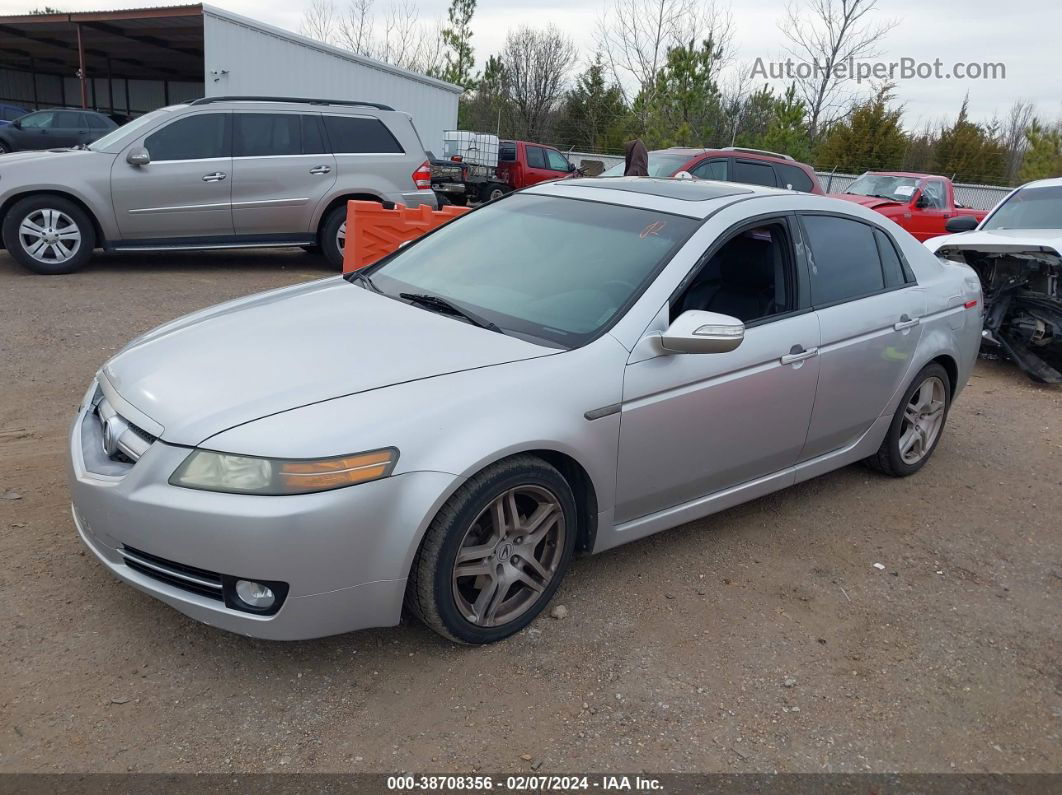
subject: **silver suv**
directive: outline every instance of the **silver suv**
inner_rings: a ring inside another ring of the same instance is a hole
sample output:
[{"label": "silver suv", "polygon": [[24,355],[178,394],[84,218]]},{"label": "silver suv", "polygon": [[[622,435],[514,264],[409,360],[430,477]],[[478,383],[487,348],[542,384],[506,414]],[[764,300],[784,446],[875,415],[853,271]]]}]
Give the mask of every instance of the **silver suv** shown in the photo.
[{"label": "silver suv", "polygon": [[0,215],[4,247],[25,267],[42,274],[68,274],[84,265],[97,247],[107,250],[161,250],[291,246],[318,247],[335,266],[342,262],[347,199],[436,206],[424,149],[410,115],[376,103],[253,97],[215,97],[163,108],[140,117],[84,148],[8,154],[0,158]]}]

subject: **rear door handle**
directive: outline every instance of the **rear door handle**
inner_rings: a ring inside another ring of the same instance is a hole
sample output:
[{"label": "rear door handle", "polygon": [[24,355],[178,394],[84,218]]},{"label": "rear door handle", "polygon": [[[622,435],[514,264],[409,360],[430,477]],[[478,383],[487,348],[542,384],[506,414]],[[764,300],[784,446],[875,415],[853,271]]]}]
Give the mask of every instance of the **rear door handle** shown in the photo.
[{"label": "rear door handle", "polygon": [[222,172],[215,172],[203,176],[202,180],[206,182],[216,182],[224,180],[227,178],[227,174]]},{"label": "rear door handle", "polygon": [[898,331],[914,327],[920,324],[920,318],[911,319],[907,314],[901,316],[899,321],[894,324],[894,329]]},{"label": "rear door handle", "polygon": [[819,351],[817,347],[815,348],[805,349],[800,345],[794,345],[791,349],[790,353],[781,356],[780,361],[782,365],[794,364],[811,358],[818,355]]},{"label": "rear door handle", "polygon": [[331,169],[329,166],[323,165],[313,167],[308,172],[313,175],[324,175],[330,173]]}]

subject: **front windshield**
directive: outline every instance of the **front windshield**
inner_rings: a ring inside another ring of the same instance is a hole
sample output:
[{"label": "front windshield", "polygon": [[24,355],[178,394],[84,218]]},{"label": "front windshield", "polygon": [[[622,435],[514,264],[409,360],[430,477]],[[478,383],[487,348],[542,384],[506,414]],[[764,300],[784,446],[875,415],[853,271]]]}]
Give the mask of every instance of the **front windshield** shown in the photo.
[{"label": "front windshield", "polygon": [[633,301],[698,225],[696,220],[662,212],[552,196],[514,194],[448,224],[368,271],[376,288],[396,299],[402,292],[439,296],[496,324],[504,333],[568,348],[585,344],[613,323]]},{"label": "front windshield", "polygon": [[[686,155],[680,155],[657,152],[649,152],[648,157],[648,174],[652,177],[671,177],[691,158]],[[599,176],[605,177],[624,176],[625,163],[621,162],[602,172]]]},{"label": "front windshield", "polygon": [[981,230],[1018,229],[1062,229],[1062,185],[1052,187],[1027,188],[1016,191],[998,207],[994,211],[981,226]]},{"label": "front windshield", "polygon": [[902,203],[908,203],[918,188],[918,179],[914,178],[873,174],[865,174],[856,180],[846,189],[846,193],[851,194],[889,199]]},{"label": "front windshield", "polygon": [[162,116],[169,114],[176,106],[172,106],[155,110],[145,114],[115,129],[88,145],[89,150],[103,152],[113,151],[109,148],[115,146],[120,141],[125,139],[127,135],[147,126],[156,121]]}]

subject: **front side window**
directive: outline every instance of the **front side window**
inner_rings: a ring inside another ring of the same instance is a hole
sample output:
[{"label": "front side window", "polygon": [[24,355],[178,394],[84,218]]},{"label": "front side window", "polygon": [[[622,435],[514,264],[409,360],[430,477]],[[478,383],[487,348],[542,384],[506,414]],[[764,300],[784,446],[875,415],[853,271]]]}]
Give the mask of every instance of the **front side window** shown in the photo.
[{"label": "front side window", "polygon": [[21,121],[21,126],[26,129],[43,129],[55,126],[54,122],[56,113],[52,111],[44,111],[46,112],[35,113],[25,117]]},{"label": "front side window", "polygon": [[649,210],[548,196],[514,194],[447,225],[398,253],[370,273],[375,285],[395,299],[403,292],[440,296],[497,324],[504,332],[562,347],[577,347],[593,339],[624,312],[699,224],[698,220]]},{"label": "front side window", "polygon": [[687,310],[703,310],[728,315],[748,323],[796,309],[791,248],[787,227],[784,221],[761,223],[734,234],[707,260],[678,299],[671,306],[671,321]]},{"label": "front side window", "polygon": [[151,134],[144,140],[144,145],[153,161],[194,160],[229,157],[231,150],[229,138],[229,113],[203,113],[180,118]]},{"label": "front side window", "polygon": [[777,185],[776,177],[772,166],[768,164],[737,160],[734,165],[734,174],[733,181],[746,184],[752,184],[773,187]]},{"label": "front side window", "polygon": [[982,230],[1015,229],[1062,229],[1062,186],[1023,188],[1014,193],[995,209],[982,225]]},{"label": "front side window", "polygon": [[934,209],[945,209],[945,190],[944,183],[939,180],[930,180],[925,183],[921,196],[922,199],[921,206],[925,208]]},{"label": "front side window", "polygon": [[324,115],[324,125],[334,154],[382,154],[403,153],[403,149],[388,129],[379,119],[367,117]]},{"label": "front side window", "polygon": [[873,229],[867,224],[839,217],[819,215],[803,215],[802,220],[805,229],[811,274],[812,302],[816,307],[853,299],[883,290],[885,286],[882,268]]},{"label": "front side window", "polygon": [[547,149],[546,152],[548,167],[551,170],[569,172],[569,162],[560,152]]}]

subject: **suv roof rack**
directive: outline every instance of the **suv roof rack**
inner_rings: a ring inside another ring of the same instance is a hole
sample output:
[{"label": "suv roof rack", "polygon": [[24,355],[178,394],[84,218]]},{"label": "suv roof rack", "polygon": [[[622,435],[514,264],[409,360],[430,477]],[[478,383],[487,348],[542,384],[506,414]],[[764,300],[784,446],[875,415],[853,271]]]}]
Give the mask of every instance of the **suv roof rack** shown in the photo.
[{"label": "suv roof rack", "polygon": [[732,146],[728,147],[723,147],[722,150],[764,155],[776,157],[792,161],[796,161],[793,157],[787,154],[774,152],[772,151],[753,148]]},{"label": "suv roof rack", "polygon": [[191,101],[189,105],[203,105],[222,102],[234,102],[243,101],[289,103],[321,105],[334,105],[371,107],[383,111],[394,111],[393,107],[383,104],[366,101],[333,100],[329,99],[289,97],[261,96],[216,96],[201,98]]}]

